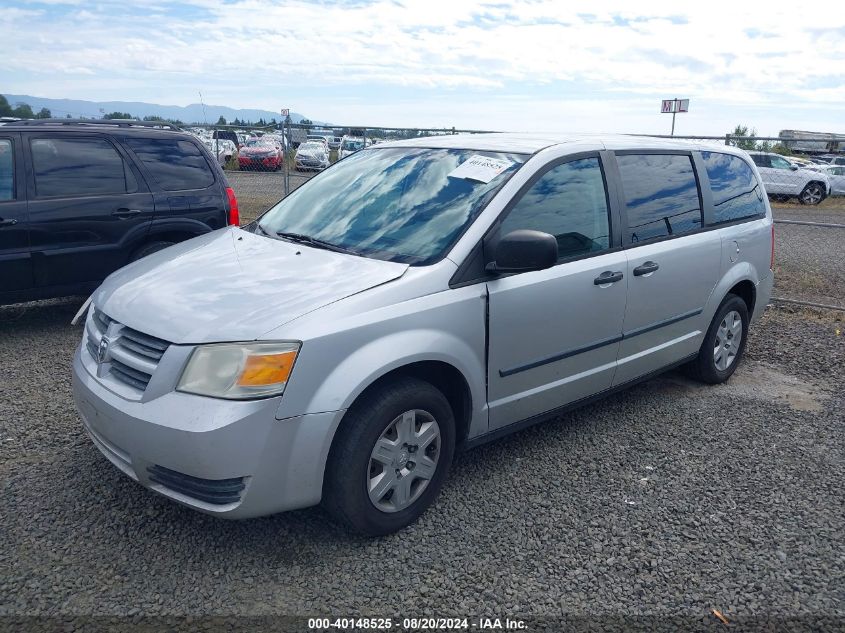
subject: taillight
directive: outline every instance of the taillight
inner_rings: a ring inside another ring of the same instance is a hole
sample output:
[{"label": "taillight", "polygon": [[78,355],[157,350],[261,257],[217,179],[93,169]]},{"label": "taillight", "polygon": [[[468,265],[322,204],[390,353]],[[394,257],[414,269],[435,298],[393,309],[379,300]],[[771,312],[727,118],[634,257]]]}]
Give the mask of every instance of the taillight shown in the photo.
[{"label": "taillight", "polygon": [[229,205],[228,220],[228,224],[234,226],[239,226],[240,222],[238,203],[234,192],[231,187],[227,187],[226,192],[228,199]]},{"label": "taillight", "polygon": [[775,240],[774,223],[772,223],[771,230],[771,247],[770,268],[773,272],[774,269],[775,257]]}]

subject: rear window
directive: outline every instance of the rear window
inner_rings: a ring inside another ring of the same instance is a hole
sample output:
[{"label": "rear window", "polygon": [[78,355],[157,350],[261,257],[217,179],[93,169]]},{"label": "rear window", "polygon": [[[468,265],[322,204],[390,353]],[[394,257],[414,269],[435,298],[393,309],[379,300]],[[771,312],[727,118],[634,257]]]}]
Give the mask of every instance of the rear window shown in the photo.
[{"label": "rear window", "polygon": [[208,163],[199,148],[192,141],[181,139],[132,137],[124,139],[126,143],[146,166],[156,181],[164,190],[175,191],[207,188],[214,183],[214,176]]},{"label": "rear window", "polygon": [[623,187],[627,212],[627,225],[625,242],[636,243],[659,238],[687,233],[699,229],[702,225],[702,213],[697,183],[690,156],[685,155],[642,154],[617,156]]},{"label": "rear window", "polygon": [[13,200],[15,196],[14,187],[14,169],[13,146],[11,140],[5,139],[0,139],[0,201],[6,201]]},{"label": "rear window", "polygon": [[763,215],[766,211],[763,190],[749,165],[739,157],[717,152],[702,152],[701,154],[710,183],[714,206],[714,222],[719,223]]},{"label": "rear window", "polygon": [[30,143],[35,177],[36,193],[38,197],[69,197],[97,195],[122,194],[135,189],[134,178],[115,148],[104,138],[64,137],[33,138]]}]

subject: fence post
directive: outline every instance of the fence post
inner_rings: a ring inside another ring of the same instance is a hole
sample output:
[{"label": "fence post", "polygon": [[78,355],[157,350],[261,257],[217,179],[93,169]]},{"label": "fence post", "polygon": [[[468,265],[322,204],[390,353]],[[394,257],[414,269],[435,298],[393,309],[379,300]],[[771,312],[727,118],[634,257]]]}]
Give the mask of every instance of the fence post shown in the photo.
[{"label": "fence post", "polygon": [[728,145],[729,147],[730,143],[731,135],[729,133],[725,135],[725,145]]},{"label": "fence post", "polygon": [[291,126],[291,119],[288,114],[283,123],[283,154],[284,158],[283,165],[283,186],[284,196],[287,197],[290,192],[290,162],[291,158],[290,153],[293,148]]}]

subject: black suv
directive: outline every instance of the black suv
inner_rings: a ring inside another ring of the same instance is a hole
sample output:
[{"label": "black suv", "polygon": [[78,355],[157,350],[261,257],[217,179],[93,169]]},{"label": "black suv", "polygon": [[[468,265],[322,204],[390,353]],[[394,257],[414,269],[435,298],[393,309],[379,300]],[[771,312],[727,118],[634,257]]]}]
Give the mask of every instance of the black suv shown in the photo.
[{"label": "black suv", "polygon": [[170,245],[239,221],[237,201],[222,171],[199,140],[170,126],[159,123],[55,120],[14,122],[0,127],[0,304],[91,292],[110,273],[128,263]]}]

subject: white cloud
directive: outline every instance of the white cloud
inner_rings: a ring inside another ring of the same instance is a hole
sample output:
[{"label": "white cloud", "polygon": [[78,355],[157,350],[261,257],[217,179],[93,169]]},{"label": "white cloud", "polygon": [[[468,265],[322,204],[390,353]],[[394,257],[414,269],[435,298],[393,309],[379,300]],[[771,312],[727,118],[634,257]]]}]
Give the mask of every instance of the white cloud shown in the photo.
[{"label": "white cloud", "polygon": [[[596,103],[618,102],[605,121],[625,123],[627,129],[635,129],[636,116],[648,116],[652,128],[657,98],[677,96],[690,97],[694,108],[717,105],[735,111],[802,109],[807,103],[825,104],[842,121],[845,92],[845,3],[829,3],[823,11],[810,11],[798,3],[725,2],[687,3],[608,1],[594,7],[551,0],[516,0],[509,5],[481,0],[376,1],[352,6],[302,2],[269,3],[257,0],[191,0],[182,6],[151,0],[127,5],[106,0],[95,5],[51,0],[61,11],[9,8],[0,13],[5,35],[0,43],[0,67],[14,78],[9,92],[33,92],[42,86],[39,96],[152,100],[151,93],[168,93],[170,102],[194,102],[197,89],[220,94],[230,106],[277,108],[281,101],[316,118],[334,118],[338,103],[344,106],[338,119],[384,117],[414,124],[407,117],[415,105],[391,102],[389,88],[419,90],[427,111],[470,103],[495,104],[501,118],[510,110],[504,95],[519,91],[540,96],[520,104],[520,112],[558,108],[588,122]],[[358,96],[358,103],[319,101],[309,92]]]}]

